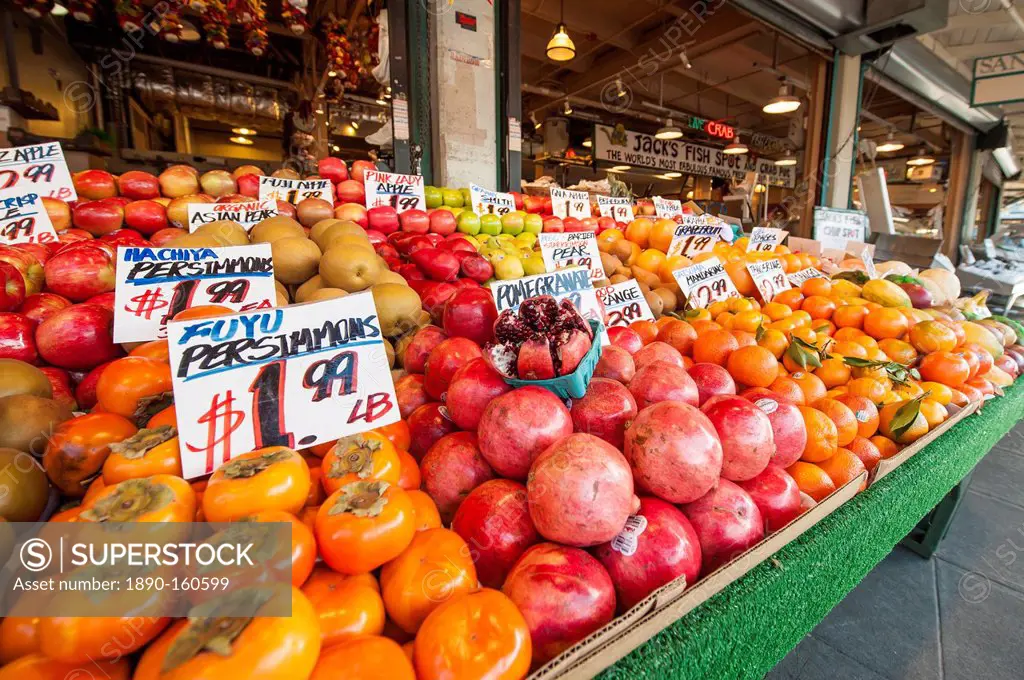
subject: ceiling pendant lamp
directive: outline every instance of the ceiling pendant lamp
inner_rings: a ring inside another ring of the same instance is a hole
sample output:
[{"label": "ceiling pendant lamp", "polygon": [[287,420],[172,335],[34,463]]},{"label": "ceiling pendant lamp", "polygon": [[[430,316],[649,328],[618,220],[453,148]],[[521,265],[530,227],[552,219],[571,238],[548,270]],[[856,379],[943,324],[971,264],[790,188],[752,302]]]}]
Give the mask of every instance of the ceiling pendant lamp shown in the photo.
[{"label": "ceiling pendant lamp", "polygon": [[550,60],[558,62],[564,62],[572,60],[576,54],[576,49],[574,43],[567,33],[567,29],[564,23],[564,0],[560,4],[560,20],[554,33],[547,44],[546,51],[547,56]]},{"label": "ceiling pendant lamp", "polygon": [[926,149],[922,147],[917,155],[911,158],[907,161],[907,165],[918,167],[930,165],[935,163],[935,158],[929,155]]},{"label": "ceiling pendant lamp", "polygon": [[774,161],[774,165],[778,167],[789,167],[797,165],[797,159],[791,150],[787,150],[784,156]]},{"label": "ceiling pendant lamp", "polygon": [[895,140],[894,133],[890,131],[885,142],[877,147],[876,151],[884,153],[894,152],[902,150],[905,146],[902,142]]},{"label": "ceiling pendant lamp", "polygon": [[727,155],[740,155],[748,153],[748,148],[745,144],[741,142],[739,137],[737,134],[733,139],[731,143],[724,148],[723,153]]},{"label": "ceiling pendant lamp", "polygon": [[790,85],[783,83],[777,96],[773,98],[763,107],[762,112],[769,114],[784,114],[791,113],[799,109],[801,105],[800,99],[792,94]]},{"label": "ceiling pendant lamp", "polygon": [[669,140],[678,139],[683,136],[683,132],[679,127],[675,125],[671,118],[666,119],[665,126],[659,128],[655,135],[656,138],[662,140]]}]

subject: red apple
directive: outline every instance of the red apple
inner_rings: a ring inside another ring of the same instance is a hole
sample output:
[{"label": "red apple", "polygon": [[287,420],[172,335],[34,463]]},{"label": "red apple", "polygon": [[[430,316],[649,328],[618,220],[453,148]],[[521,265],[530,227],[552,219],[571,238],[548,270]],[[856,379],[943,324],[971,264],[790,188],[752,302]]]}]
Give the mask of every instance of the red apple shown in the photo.
[{"label": "red apple", "polygon": [[702,555],[702,575],[707,575],[762,540],[764,536],[764,524],[760,511],[749,494],[736,484],[726,479],[721,479],[716,487],[700,498],[681,507],[695,530],[699,539]]},{"label": "red apple", "polygon": [[101,170],[86,170],[73,174],[72,181],[79,199],[96,200],[116,196],[117,188],[114,177],[108,172]]},{"label": "red apple", "polygon": [[82,302],[95,295],[113,290],[115,282],[115,261],[111,251],[98,245],[80,244],[64,249],[48,261],[45,268],[46,283],[48,290],[76,302]]},{"label": "red apple", "polygon": [[149,240],[154,247],[164,247],[168,242],[178,238],[187,234],[187,230],[173,227],[161,229],[150,236]]},{"label": "red apple", "polygon": [[352,163],[350,170],[351,179],[362,185],[364,181],[364,173],[368,170],[375,170],[376,166],[373,162],[364,160],[357,160]]},{"label": "red apple", "polygon": [[365,205],[365,188],[362,180],[349,179],[338,183],[336,187],[336,197],[341,204],[354,203],[361,205]]},{"label": "red apple", "polygon": [[72,211],[72,218],[74,226],[84,230],[95,236],[99,236],[121,228],[124,218],[124,209],[120,203],[111,198],[79,202]]},{"label": "red apple", "polygon": [[103,306],[91,304],[76,304],[58,312],[42,322],[36,330],[36,341],[41,357],[52,365],[71,370],[87,370],[121,355],[121,350],[113,341],[113,312]]},{"label": "red apple", "polygon": [[285,216],[293,219],[297,219],[297,210],[296,206],[286,201],[276,200],[276,206],[279,216]]},{"label": "red apple", "polygon": [[160,186],[157,177],[148,172],[138,171],[128,171],[119,176],[117,182],[120,195],[135,201],[157,198],[160,194]]},{"label": "red apple", "polygon": [[37,344],[35,338],[35,323],[27,317],[22,314],[11,312],[1,312],[0,317],[0,359],[14,359],[33,364],[38,363],[38,357]]},{"label": "red apple", "polygon": [[417,280],[422,281],[426,280],[425,274],[414,264],[408,263],[399,266],[393,270],[409,282]]},{"label": "red apple", "polygon": [[607,217],[600,217],[597,221],[597,233],[599,234],[607,229],[616,228],[617,224],[613,218]]},{"label": "red apple", "polygon": [[688,369],[688,373],[697,385],[700,406],[713,396],[736,395],[736,386],[735,382],[729,373],[724,367],[711,363],[696,363]]},{"label": "red apple", "polygon": [[258,198],[259,192],[259,175],[255,174],[243,174],[235,177],[236,183],[236,189],[240,195],[250,198]]},{"label": "red apple", "polygon": [[493,327],[497,317],[497,310],[490,290],[485,288],[469,288],[457,291],[446,303],[443,314],[443,327],[449,336],[466,338],[481,346],[493,339]]},{"label": "red apple", "polygon": [[755,478],[739,483],[740,487],[748,493],[758,508],[764,521],[766,534],[779,530],[802,513],[801,507],[800,491],[795,481],[782,467],[772,464]]},{"label": "red apple", "polygon": [[354,221],[365,229],[368,229],[368,220],[366,208],[358,203],[346,203],[335,207],[335,219]]},{"label": "red apple", "polygon": [[453,374],[444,396],[444,401],[449,413],[449,417],[463,430],[476,431],[484,409],[492,400],[513,389],[482,357],[466,363]]},{"label": "red apple", "polygon": [[72,243],[95,239],[92,235],[85,231],[72,227],[58,234],[58,242],[62,245],[68,245]]},{"label": "red apple", "polygon": [[562,221],[565,232],[574,232],[587,230],[582,221],[573,217],[564,217]]},{"label": "red apple", "polygon": [[516,211],[517,210],[524,210],[524,196],[521,192],[510,192],[513,198]]},{"label": "red apple", "polygon": [[22,305],[26,298],[25,285],[25,280],[20,271],[12,264],[0,261],[0,312],[10,312]]},{"label": "red apple", "polygon": [[[426,212],[416,209],[412,209],[399,214],[398,218],[401,230],[407,232],[424,234],[431,230],[431,221]],[[370,212],[377,209],[373,208]]]},{"label": "red apple", "polygon": [[127,226],[147,236],[152,236],[157,232],[169,226],[166,210],[161,204],[151,200],[138,200],[128,204],[124,209],[124,221]]},{"label": "red apple", "polygon": [[458,261],[452,253],[431,247],[424,247],[411,252],[410,256],[413,262],[432,280],[442,282],[450,282],[455,280],[458,276],[460,266]]},{"label": "red apple", "polygon": [[326,157],[319,160],[317,170],[319,175],[324,178],[328,179],[335,185],[349,178],[348,169],[344,160],[334,157]]},{"label": "red apple", "polygon": [[26,295],[31,295],[41,291],[44,281],[43,266],[32,253],[10,246],[0,246],[0,261],[13,265],[21,274],[24,280]]},{"label": "red apple", "polygon": [[460,263],[460,270],[463,275],[474,282],[482,284],[492,278],[494,274],[493,266],[487,259],[480,255],[473,253],[463,258]]},{"label": "red apple", "polygon": [[367,228],[376,230],[387,235],[398,231],[400,227],[399,217],[397,212],[392,206],[377,206],[366,211],[367,217]]},{"label": "red apple", "polygon": [[46,261],[61,247],[59,243],[50,244],[34,243],[21,243],[10,247],[12,248],[27,253],[33,256],[40,264],[45,265]]},{"label": "red apple", "polygon": [[465,251],[471,253],[477,253],[478,251],[475,245],[468,240],[464,234],[456,233],[448,236],[438,247],[442,249],[452,251]]},{"label": "red apple", "polygon": [[232,171],[232,177],[237,181],[242,176],[249,175],[253,175],[257,177],[264,175],[263,169],[258,166],[249,164],[251,165],[243,165],[236,168]]},{"label": "red apple", "polygon": [[[456,232],[457,222],[455,217],[450,211],[438,209],[431,212],[429,218],[429,230],[433,233],[448,236]],[[465,242],[463,238],[459,240]]]},{"label": "red apple", "polygon": [[158,180],[162,195],[171,199],[198,193],[200,189],[199,177],[195,169],[180,165],[175,165],[166,169],[159,175]]},{"label": "red apple", "polygon": [[544,207],[544,202],[543,198],[529,195],[524,195],[522,198],[522,207],[527,213],[536,214],[541,214]]},{"label": "red apple", "polygon": [[729,395],[719,395],[711,398],[702,405],[701,409],[710,420],[718,433],[723,449],[722,478],[737,482],[752,479],[763,471],[775,454],[775,446],[771,422],[766,414],[760,409],[741,397]]},{"label": "red apple", "polygon": [[86,304],[95,304],[107,308],[113,313],[115,300],[115,294],[112,290],[108,292],[102,293],[94,296],[85,301]]},{"label": "red apple", "polygon": [[[435,324],[443,324],[443,313],[445,304],[459,289],[451,284],[428,281],[418,282],[414,280],[409,280],[409,284],[420,296],[423,309],[430,314]],[[415,283],[424,284],[431,284],[428,286],[416,286]],[[423,288],[423,293],[416,288]]]},{"label": "red apple", "polygon": [[200,176],[200,184],[203,193],[215,198],[236,193],[237,188],[236,182],[231,174],[225,170],[211,170]]},{"label": "red apple", "polygon": [[74,411],[78,409],[78,405],[73,392],[68,372],[62,369],[54,367],[41,367],[40,369],[48,379],[51,385],[54,400],[68,408],[69,410]]},{"label": "red apple", "polygon": [[37,325],[55,313],[67,307],[71,306],[72,302],[63,296],[48,292],[42,292],[26,297],[17,311],[30,319]]},{"label": "red apple", "polygon": [[555,216],[549,216],[544,219],[542,228],[544,233],[559,233],[567,231],[567,230],[562,219]]},{"label": "red apple", "polygon": [[501,588],[509,571],[525,551],[540,540],[528,511],[526,489],[522,484],[511,480],[495,479],[480,484],[466,496],[455,513],[451,528],[465,540],[476,568],[478,579],[484,587]]},{"label": "red apple", "polygon": [[72,226],[71,215],[71,208],[65,201],[58,199],[47,197],[42,197],[41,200],[55,231],[60,232],[67,229]]}]

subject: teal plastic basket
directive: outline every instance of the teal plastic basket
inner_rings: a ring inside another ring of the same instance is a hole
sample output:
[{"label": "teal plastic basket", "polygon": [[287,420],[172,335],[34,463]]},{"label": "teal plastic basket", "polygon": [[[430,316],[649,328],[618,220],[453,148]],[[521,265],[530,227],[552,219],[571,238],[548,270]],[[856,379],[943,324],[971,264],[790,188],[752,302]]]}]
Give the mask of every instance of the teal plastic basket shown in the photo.
[{"label": "teal plastic basket", "polygon": [[589,323],[594,335],[592,346],[573,373],[546,380],[527,380],[515,378],[504,378],[506,382],[514,387],[537,386],[546,389],[562,399],[578,399],[584,396],[588,387],[601,355],[601,336],[604,330],[602,322],[591,319]]}]

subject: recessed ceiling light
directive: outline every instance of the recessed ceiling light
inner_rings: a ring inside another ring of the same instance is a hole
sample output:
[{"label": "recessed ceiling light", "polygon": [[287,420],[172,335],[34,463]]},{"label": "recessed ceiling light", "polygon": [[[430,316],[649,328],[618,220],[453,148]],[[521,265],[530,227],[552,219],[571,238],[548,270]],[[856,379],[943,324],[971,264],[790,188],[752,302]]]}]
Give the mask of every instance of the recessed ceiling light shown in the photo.
[{"label": "recessed ceiling light", "polygon": [[328,77],[335,77],[337,76],[337,72],[333,69],[332,69],[327,72]]},{"label": "recessed ceiling light", "polygon": [[253,145],[253,140],[247,137],[241,136],[236,136],[229,138],[231,142],[241,145]]}]

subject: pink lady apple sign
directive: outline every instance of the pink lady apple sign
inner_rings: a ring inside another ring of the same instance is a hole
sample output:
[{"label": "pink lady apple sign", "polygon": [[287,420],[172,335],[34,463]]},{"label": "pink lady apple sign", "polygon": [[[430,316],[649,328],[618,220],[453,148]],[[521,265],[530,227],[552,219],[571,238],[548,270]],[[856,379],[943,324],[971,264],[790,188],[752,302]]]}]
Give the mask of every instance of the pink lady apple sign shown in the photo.
[{"label": "pink lady apple sign", "polygon": [[153,248],[119,247],[116,271],[114,317],[114,341],[118,343],[147,341],[167,337],[166,325],[173,317],[185,309],[201,305],[220,305],[239,312],[273,307],[276,299],[270,243],[219,248]]},{"label": "pink lady apple sign", "polygon": [[627,281],[596,289],[597,299],[603,303],[608,322],[606,327],[627,326],[637,320],[654,320],[654,316],[636,280],[632,279]]},{"label": "pink lady apple sign", "polygon": [[276,201],[269,200],[239,203],[218,203],[214,204],[198,203],[191,203],[187,204],[188,212],[188,231],[193,232],[205,224],[221,220],[233,221],[249,231],[262,220],[278,215]]},{"label": "pink lady apple sign", "polygon": [[602,264],[595,233],[588,231],[579,232],[542,233],[537,236],[545,266],[549,272],[576,266],[586,268],[590,274],[591,281],[595,282],[602,279],[607,278]]},{"label": "pink lady apple sign", "polygon": [[334,204],[334,190],[330,180],[324,179],[299,180],[266,176],[260,176],[258,187],[258,200],[262,202],[266,200],[283,201],[295,205],[307,198],[318,198]]},{"label": "pink lady apple sign", "polygon": [[167,329],[183,476],[188,479],[208,474],[240,454],[265,447],[282,446],[298,450],[396,422],[400,416],[378,316],[371,293],[365,292],[340,298],[218,317],[171,322]]},{"label": "pink lady apple sign", "polygon": [[31,193],[7,198],[0,198],[0,244],[10,245],[20,243],[57,243],[58,239],[52,223],[38,194]]},{"label": "pink lady apple sign", "polygon": [[706,308],[715,302],[741,296],[718,257],[711,257],[703,261],[688,267],[673,271],[673,275],[686,298],[690,308]]},{"label": "pink lady apple sign", "polygon": [[59,142],[48,143],[28,146],[0,149],[0,194],[5,196],[32,193],[44,197],[56,198],[66,201],[77,201],[77,194]]},{"label": "pink lady apple sign", "polygon": [[515,200],[511,193],[492,191],[471,183],[470,186],[471,208],[477,215],[492,214],[502,216],[515,210]]},{"label": "pink lady apple sign", "polygon": [[599,215],[602,217],[608,217],[618,222],[622,222],[626,223],[631,222],[634,218],[631,199],[623,197],[613,197],[598,195],[597,200]]},{"label": "pink lady apple sign", "polygon": [[792,287],[787,278],[780,259],[767,260],[747,263],[746,267],[764,302],[769,302],[779,293]]},{"label": "pink lady apple sign", "polygon": [[367,170],[364,174],[364,185],[367,208],[386,206],[391,206],[400,214],[410,209],[427,210],[423,176],[389,173]]},{"label": "pink lady apple sign", "polygon": [[558,188],[551,188],[550,193],[553,214],[560,218],[572,217],[578,219],[583,219],[592,217],[589,193],[585,191],[574,191]]}]

